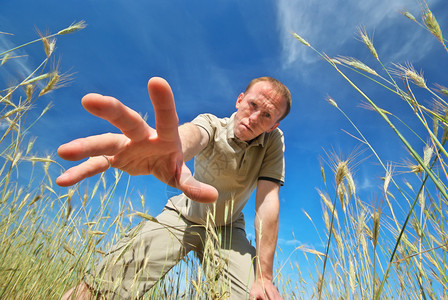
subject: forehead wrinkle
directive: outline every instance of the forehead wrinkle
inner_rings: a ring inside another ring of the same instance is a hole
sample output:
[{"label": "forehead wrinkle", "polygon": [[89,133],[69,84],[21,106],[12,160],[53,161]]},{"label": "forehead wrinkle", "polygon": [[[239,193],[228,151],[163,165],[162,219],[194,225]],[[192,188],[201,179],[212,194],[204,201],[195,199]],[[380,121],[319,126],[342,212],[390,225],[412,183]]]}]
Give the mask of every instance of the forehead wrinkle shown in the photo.
[{"label": "forehead wrinkle", "polygon": [[286,109],[286,102],[284,98],[280,92],[274,88],[272,84],[266,81],[258,82],[254,85],[246,92],[245,97],[248,96],[253,100],[259,100],[260,103],[263,103],[262,107],[269,107],[265,110],[271,113],[276,113],[278,114],[277,118],[280,118]]},{"label": "forehead wrinkle", "polygon": [[[280,116],[282,113],[282,103],[284,102],[277,92],[271,90],[269,91],[264,91],[261,95],[263,101],[261,106],[265,108],[267,112],[274,113],[278,113]],[[274,95],[269,95],[269,94],[273,94]]]},{"label": "forehead wrinkle", "polygon": [[266,98],[270,100],[271,103],[275,104],[284,103],[285,101],[283,96],[281,92],[274,88],[275,87],[271,84],[269,84],[269,87],[265,87],[262,92],[262,93]]}]

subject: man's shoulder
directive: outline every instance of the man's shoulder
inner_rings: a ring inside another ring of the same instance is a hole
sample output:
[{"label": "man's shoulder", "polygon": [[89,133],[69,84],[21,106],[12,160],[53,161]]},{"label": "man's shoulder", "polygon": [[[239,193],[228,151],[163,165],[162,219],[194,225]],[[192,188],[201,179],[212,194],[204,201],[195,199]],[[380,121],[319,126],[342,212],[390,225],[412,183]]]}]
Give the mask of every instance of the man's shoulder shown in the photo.
[{"label": "man's shoulder", "polygon": [[232,118],[233,114],[229,117],[219,117],[211,113],[201,113],[203,114],[199,114],[196,118],[205,118],[213,120],[230,120]]},{"label": "man's shoulder", "polygon": [[229,124],[231,123],[232,117],[219,117],[213,114],[209,113],[204,113],[199,115],[191,122],[197,125],[204,126],[206,123],[208,126],[217,127],[225,127]]},{"label": "man's shoulder", "polygon": [[266,137],[269,139],[279,139],[283,140],[284,139],[284,135],[283,131],[279,128],[278,127],[273,130],[269,132],[266,133]]},{"label": "man's shoulder", "polygon": [[278,135],[282,136],[284,135],[282,130],[278,127],[276,128],[270,132],[272,135]]}]

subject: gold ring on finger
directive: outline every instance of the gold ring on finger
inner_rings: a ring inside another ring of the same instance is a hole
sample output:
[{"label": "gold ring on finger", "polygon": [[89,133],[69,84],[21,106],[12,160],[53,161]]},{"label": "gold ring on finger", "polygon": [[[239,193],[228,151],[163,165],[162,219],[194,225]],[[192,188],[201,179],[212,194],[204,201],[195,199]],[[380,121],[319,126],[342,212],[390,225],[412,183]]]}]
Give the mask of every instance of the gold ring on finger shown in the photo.
[{"label": "gold ring on finger", "polygon": [[107,160],[108,164],[108,168],[111,168],[111,163],[109,159],[106,155],[101,155]]}]

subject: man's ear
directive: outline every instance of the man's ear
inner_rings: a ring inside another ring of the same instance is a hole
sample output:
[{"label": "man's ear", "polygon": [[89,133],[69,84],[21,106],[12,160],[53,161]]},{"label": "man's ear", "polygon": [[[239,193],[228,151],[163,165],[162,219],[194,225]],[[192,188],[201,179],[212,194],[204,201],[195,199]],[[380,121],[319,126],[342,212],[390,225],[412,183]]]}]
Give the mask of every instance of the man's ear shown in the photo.
[{"label": "man's ear", "polygon": [[240,105],[240,103],[241,103],[243,99],[245,94],[243,93],[241,93],[238,97],[236,103],[236,109],[238,109]]},{"label": "man's ear", "polygon": [[279,122],[278,122],[274,124],[272,128],[266,131],[267,133],[272,131],[278,127],[279,126]]}]

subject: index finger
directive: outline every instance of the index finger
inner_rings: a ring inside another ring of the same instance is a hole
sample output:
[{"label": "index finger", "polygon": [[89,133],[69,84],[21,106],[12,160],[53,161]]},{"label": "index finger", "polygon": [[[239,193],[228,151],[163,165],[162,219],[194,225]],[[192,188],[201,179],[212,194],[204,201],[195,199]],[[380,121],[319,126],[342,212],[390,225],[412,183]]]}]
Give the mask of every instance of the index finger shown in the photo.
[{"label": "index finger", "polygon": [[132,140],[137,141],[143,140],[152,134],[153,130],[138,113],[125,105],[115,98],[92,93],[83,97],[82,104],[87,111],[96,116],[106,120],[119,129],[125,135]]},{"label": "index finger", "polygon": [[154,108],[155,114],[156,131],[159,138],[167,140],[179,139],[178,128],[179,119],[177,115],[173,93],[167,81],[162,78],[154,77],[148,81],[148,93]]}]

